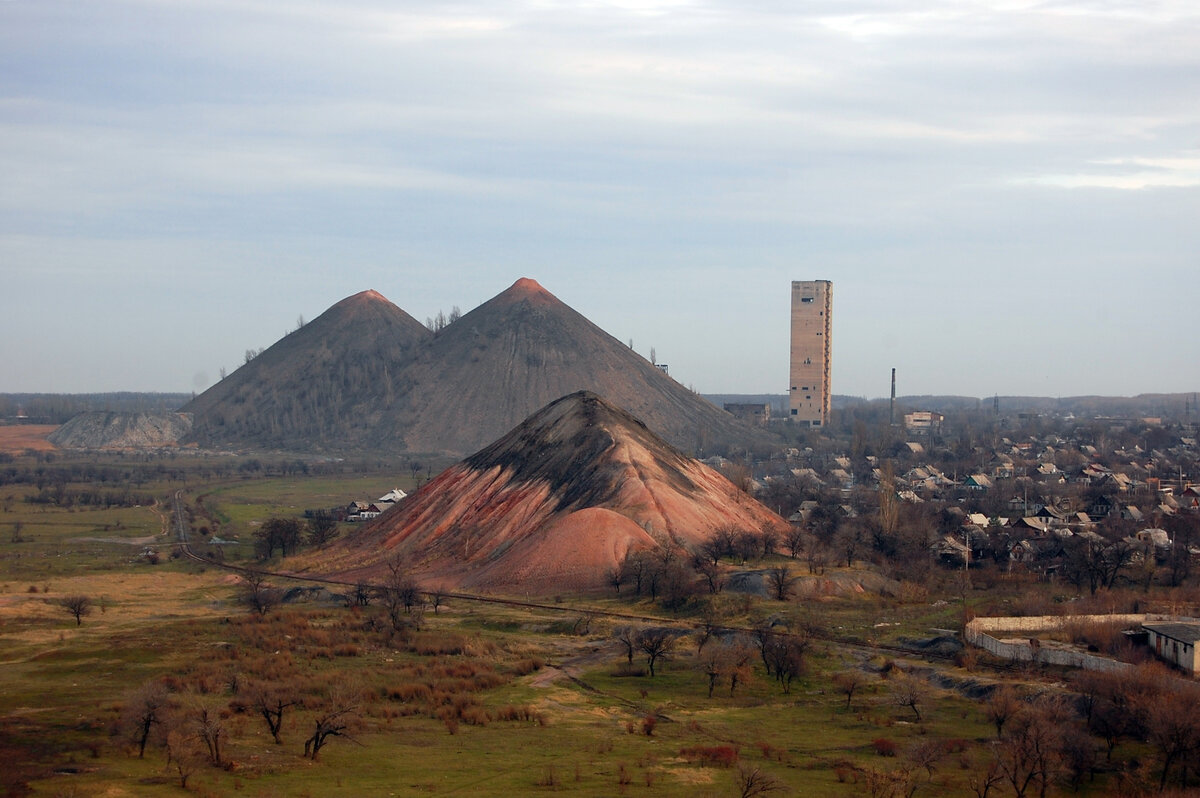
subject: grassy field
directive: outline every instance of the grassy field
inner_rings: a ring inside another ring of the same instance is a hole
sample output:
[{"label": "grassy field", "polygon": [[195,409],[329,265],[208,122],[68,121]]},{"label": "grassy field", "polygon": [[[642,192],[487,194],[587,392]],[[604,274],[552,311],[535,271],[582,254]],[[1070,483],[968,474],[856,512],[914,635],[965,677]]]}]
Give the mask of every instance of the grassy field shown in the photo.
[{"label": "grassy field", "polygon": [[[379,604],[355,606],[327,593],[308,594],[259,616],[238,602],[240,579],[226,570],[174,557],[168,510],[173,492],[183,490],[194,528],[247,542],[265,519],[377,496],[393,487],[412,488],[408,476],[243,472],[177,457],[164,472],[148,461],[135,489],[155,499],[141,506],[62,507],[26,501],[39,488],[32,482],[0,484],[0,785],[9,795],[158,796],[188,792],[208,796],[516,795],[559,793],[576,795],[738,796],[760,783],[795,795],[973,795],[969,781],[986,767],[994,734],[980,702],[927,682],[921,669],[935,668],[945,684],[998,678],[897,656],[871,646],[961,626],[965,602],[919,590],[892,597],[866,595],[786,601],[727,594],[720,597],[727,626],[748,626],[771,617],[795,629],[814,624],[860,647],[814,639],[789,690],[767,675],[756,652],[732,696],[724,680],[711,697],[695,630],[700,623],[696,606],[669,613],[649,601],[610,596],[564,597],[540,609],[459,600],[392,624]],[[630,668],[613,631],[627,622],[606,613],[654,616],[683,635],[652,678],[640,653]],[[131,712],[148,685],[159,685],[169,696],[140,757]],[[322,719],[337,713],[348,725],[312,759],[304,756],[305,743]],[[277,745],[254,701],[269,692],[287,702]],[[851,670],[863,680],[849,704],[836,687],[835,675]],[[75,594],[90,597],[92,610],[77,623],[60,601]],[[896,699],[907,679],[920,681],[920,714]],[[13,468],[62,467],[27,454],[16,458]],[[202,727],[219,732],[219,754],[199,742]]]}]

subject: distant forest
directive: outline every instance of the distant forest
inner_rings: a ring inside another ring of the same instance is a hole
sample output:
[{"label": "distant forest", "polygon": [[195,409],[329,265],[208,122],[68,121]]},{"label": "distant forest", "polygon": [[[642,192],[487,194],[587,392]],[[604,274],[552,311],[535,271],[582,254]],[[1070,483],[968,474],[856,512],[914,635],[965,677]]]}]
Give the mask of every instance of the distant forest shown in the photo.
[{"label": "distant forest", "polygon": [[[61,424],[78,414],[87,411],[130,412],[175,412],[194,397],[189,393],[112,392],[83,394],[16,393],[0,394],[0,421],[11,424],[19,419],[23,423]],[[1183,420],[1200,420],[1200,396],[1196,393],[1144,394],[1132,397],[1103,397],[1097,396],[1057,397],[999,396],[998,402],[1000,414],[1039,413],[1052,415],[1103,416],[1152,416]],[[995,397],[941,396],[897,396],[897,411],[928,410],[945,413],[975,410],[992,411]],[[770,403],[773,414],[786,415],[787,396],[783,394],[705,394],[704,398],[720,407],[727,403]],[[886,407],[888,399],[870,399],[834,394],[833,410],[881,404]]]},{"label": "distant forest", "polygon": [[[1197,392],[1168,394],[1143,394],[1132,397],[1110,397],[1092,396],[1058,397],[1002,396],[997,397],[939,396],[897,396],[897,412],[925,410],[943,413],[953,413],[976,410],[991,412],[998,403],[1000,414],[1036,413],[1050,415],[1073,415],[1085,417],[1105,416],[1110,417],[1161,417],[1179,420],[1200,420]],[[770,403],[772,414],[786,415],[788,397],[784,394],[706,394],[705,398],[719,406],[729,403]],[[888,398],[870,399],[835,394],[832,399],[833,411],[872,405],[888,406]]]},{"label": "distant forest", "polygon": [[81,412],[90,411],[162,413],[176,411],[194,397],[189,393],[163,393],[114,392],[108,393],[74,394],[22,393],[0,394],[0,419],[8,423],[16,422],[46,424],[62,424]]}]

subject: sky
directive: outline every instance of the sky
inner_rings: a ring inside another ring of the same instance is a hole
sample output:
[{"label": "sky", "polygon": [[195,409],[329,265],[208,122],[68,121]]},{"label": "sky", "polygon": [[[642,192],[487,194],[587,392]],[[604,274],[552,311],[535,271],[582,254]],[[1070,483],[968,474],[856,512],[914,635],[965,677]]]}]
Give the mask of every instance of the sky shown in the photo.
[{"label": "sky", "polygon": [[528,276],[620,340],[666,364],[675,379],[703,393],[787,393],[790,281],[833,280],[833,391],[851,396],[886,397],[894,366],[900,395],[1113,395],[1200,390],[1200,5],[1192,0],[945,0],[509,2],[393,2],[352,0],[0,0],[0,392],[202,391],[243,362],[246,349],[265,347],[347,295],[374,288],[420,321],[456,306],[465,312]]}]

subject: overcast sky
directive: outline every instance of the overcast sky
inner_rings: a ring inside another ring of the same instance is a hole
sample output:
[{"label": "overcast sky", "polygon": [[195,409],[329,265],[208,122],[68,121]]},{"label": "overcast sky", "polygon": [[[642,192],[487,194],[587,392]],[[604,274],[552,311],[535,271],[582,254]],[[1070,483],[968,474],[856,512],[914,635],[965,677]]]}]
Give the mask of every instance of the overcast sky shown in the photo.
[{"label": "overcast sky", "polygon": [[0,0],[0,392],[202,391],[244,357],[345,296],[373,287],[420,320],[456,305],[466,311],[529,276],[613,335],[668,364],[673,377],[701,392],[787,392],[790,280],[834,281],[834,391],[884,397],[895,366],[901,393],[1109,395],[1200,390],[1200,5],[1193,0],[1097,0],[1090,2],[831,0],[808,2],[370,2],[366,0]]}]

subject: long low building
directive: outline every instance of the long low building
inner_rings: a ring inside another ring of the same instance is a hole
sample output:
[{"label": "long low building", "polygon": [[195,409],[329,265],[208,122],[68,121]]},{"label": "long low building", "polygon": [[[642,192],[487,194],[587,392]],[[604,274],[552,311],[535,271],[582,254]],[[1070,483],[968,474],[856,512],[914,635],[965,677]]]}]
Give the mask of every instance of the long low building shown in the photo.
[{"label": "long low building", "polygon": [[1197,656],[1197,642],[1200,642],[1200,623],[1174,622],[1143,623],[1143,628],[1149,633],[1148,643],[1158,658],[1175,665],[1189,673],[1196,673],[1199,662]]}]

